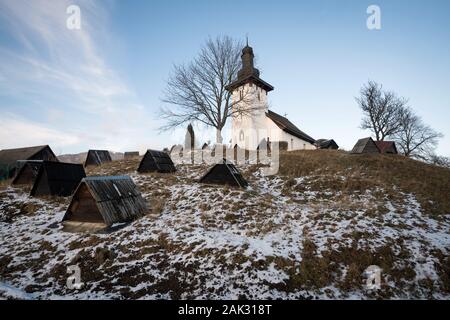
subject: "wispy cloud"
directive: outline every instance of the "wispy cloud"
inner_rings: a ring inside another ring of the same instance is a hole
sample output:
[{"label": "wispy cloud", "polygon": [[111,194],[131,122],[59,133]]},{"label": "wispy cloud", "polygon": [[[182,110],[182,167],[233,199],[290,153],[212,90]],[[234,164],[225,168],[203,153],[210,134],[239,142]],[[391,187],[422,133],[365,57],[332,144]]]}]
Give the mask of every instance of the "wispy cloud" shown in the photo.
[{"label": "wispy cloud", "polygon": [[[14,113],[16,109],[22,111],[13,122],[16,126],[8,124],[9,136],[15,136],[15,145],[35,144],[44,137],[50,138],[49,133],[64,133],[69,123],[71,131],[77,138],[53,140],[57,148],[86,148],[92,145],[118,150],[145,145],[149,128],[152,121],[147,111],[130,88],[107,62],[107,54],[101,45],[111,39],[108,30],[108,11],[110,2],[98,2],[86,0],[76,2],[81,8],[82,26],[81,30],[70,30],[66,28],[66,8],[74,2],[66,0],[53,1],[41,0],[27,1],[23,0],[7,1],[0,0],[0,17],[1,29],[11,41],[2,43],[0,50],[0,96],[21,100],[15,103],[0,101],[0,111]],[[39,130],[39,135],[23,135],[19,133],[25,128]],[[0,137],[0,148],[10,144],[3,133]],[[34,112],[22,112],[27,109]]]},{"label": "wispy cloud", "polygon": [[52,129],[34,122],[27,120],[12,114],[6,113],[8,114],[2,114],[2,126],[0,126],[0,136],[2,140],[2,146],[5,148],[11,148],[35,145],[41,145],[48,144],[56,146],[72,146],[80,143],[80,139],[77,135],[68,133],[69,132]]}]

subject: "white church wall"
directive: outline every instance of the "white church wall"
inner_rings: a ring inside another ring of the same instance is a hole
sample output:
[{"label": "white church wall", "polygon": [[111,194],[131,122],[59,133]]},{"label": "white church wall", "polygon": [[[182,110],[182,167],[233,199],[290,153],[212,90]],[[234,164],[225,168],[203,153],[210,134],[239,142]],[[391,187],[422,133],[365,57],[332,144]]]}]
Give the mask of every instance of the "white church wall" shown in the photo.
[{"label": "white church wall", "polygon": [[259,137],[266,134],[257,133],[263,131],[267,131],[266,113],[268,109],[267,100],[267,92],[254,84],[246,84],[233,91],[232,101],[241,101],[232,107],[236,108],[240,108],[249,110],[250,106],[253,108],[258,108],[258,110],[253,110],[251,115],[235,115],[232,120],[232,144],[237,145],[242,148],[246,148],[255,151],[259,143],[264,137]]},{"label": "white church wall", "polygon": [[247,106],[255,106],[260,109],[253,111],[251,115],[235,115],[232,120],[232,145],[237,145],[241,148],[251,150],[256,150],[262,140],[264,139],[272,141],[286,141],[288,144],[288,150],[312,150],[317,148],[314,145],[290,134],[282,130],[269,118],[265,115],[268,111],[267,94],[265,90],[255,85],[246,84],[241,87],[233,91],[232,101],[241,101],[234,106],[234,108],[250,108]]},{"label": "white church wall", "polygon": [[299,138],[292,135],[280,129],[270,118],[266,117],[267,125],[266,125],[269,130],[270,134],[270,141],[284,141],[288,143],[288,151],[297,150],[313,150],[317,148],[312,144]]},{"label": "white church wall", "polygon": [[288,149],[289,151],[298,150],[314,150],[317,148],[312,144],[292,135],[283,131],[282,132],[282,139],[280,140],[288,142]]},{"label": "white church wall", "polygon": [[266,116],[266,127],[268,128],[270,141],[283,141],[283,132],[271,119]]}]

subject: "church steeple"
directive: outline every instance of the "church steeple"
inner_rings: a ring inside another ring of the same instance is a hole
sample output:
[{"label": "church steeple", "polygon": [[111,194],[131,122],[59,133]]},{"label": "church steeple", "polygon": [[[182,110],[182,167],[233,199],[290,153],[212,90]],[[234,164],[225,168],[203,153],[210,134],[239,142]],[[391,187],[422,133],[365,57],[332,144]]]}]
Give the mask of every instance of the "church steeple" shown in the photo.
[{"label": "church steeple", "polygon": [[242,53],[241,57],[242,61],[242,67],[240,71],[238,73],[238,80],[240,80],[246,77],[251,76],[259,77],[260,73],[259,70],[254,67],[254,56],[253,49],[248,44],[248,37],[246,46],[242,49]]},{"label": "church steeple", "polygon": [[248,37],[246,45],[242,50],[241,58],[242,60],[242,65],[241,70],[238,71],[237,78],[235,81],[226,87],[227,90],[232,91],[237,88],[247,83],[253,83],[262,88],[268,92],[273,90],[272,86],[261,79],[260,78],[260,71],[254,67],[254,55],[252,47],[248,45]]}]

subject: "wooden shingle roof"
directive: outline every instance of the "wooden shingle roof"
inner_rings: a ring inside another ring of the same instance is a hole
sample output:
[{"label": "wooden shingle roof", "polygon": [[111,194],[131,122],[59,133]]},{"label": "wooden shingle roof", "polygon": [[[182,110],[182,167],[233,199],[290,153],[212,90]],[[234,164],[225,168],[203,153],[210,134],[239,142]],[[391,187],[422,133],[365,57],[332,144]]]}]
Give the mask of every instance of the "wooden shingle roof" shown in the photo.
[{"label": "wooden shingle roof", "polygon": [[316,146],[320,149],[339,149],[339,147],[336,142],[332,139],[320,139],[316,140]]},{"label": "wooden shingle roof", "polygon": [[44,161],[42,160],[18,160],[17,163],[18,170],[11,184],[13,185],[22,184],[30,184],[34,183],[36,177],[37,177],[39,170],[42,165]]},{"label": "wooden shingle roof", "polygon": [[198,182],[209,184],[219,184],[235,186],[244,188],[248,186],[248,182],[244,179],[240,172],[233,163],[230,162],[223,158],[219,163],[215,164]]},{"label": "wooden shingle roof", "polygon": [[311,137],[302,131],[286,118],[274,112],[269,110],[266,114],[266,116],[272,120],[279,128],[288,133],[294,136],[310,143],[313,144],[315,143],[315,139]]},{"label": "wooden shingle roof", "polygon": [[227,86],[226,85],[226,90],[230,91],[231,92],[235,89],[243,85],[248,83],[252,83],[262,88],[268,92],[274,90],[274,87],[268,83],[258,77],[254,75],[249,75],[243,78],[239,79],[238,79]]},{"label": "wooden shingle roof", "polygon": [[379,153],[380,151],[379,149],[371,137],[366,137],[368,138],[363,138],[358,140],[351,152],[352,154],[371,153]]},{"label": "wooden shingle roof", "polygon": [[102,163],[111,162],[112,160],[110,153],[106,150],[89,150],[87,155],[86,158],[84,166],[93,165],[101,165]]},{"label": "wooden shingle roof", "polygon": [[78,164],[58,162],[44,161],[41,164],[30,194],[32,196],[52,195],[55,196],[63,196],[63,197],[72,195],[82,179],[86,176],[83,165]]},{"label": "wooden shingle roof", "polygon": [[166,173],[175,172],[176,170],[175,166],[173,162],[170,157],[170,155],[164,152],[153,150],[147,150],[146,154],[145,154],[140,163],[137,171],[141,173],[148,172],[154,172],[154,171],[162,173]]},{"label": "wooden shingle roof", "polygon": [[396,154],[398,153],[395,142],[393,141],[374,141],[381,153],[389,153]]},{"label": "wooden shingle roof", "polygon": [[124,153],[124,158],[140,157],[139,156],[139,151],[128,151]]},{"label": "wooden shingle roof", "polygon": [[[115,223],[125,222],[133,220],[146,214],[147,210],[147,205],[141,194],[132,180],[129,176],[108,176],[104,177],[87,177],[82,180],[75,193],[72,202],[77,198],[77,192],[86,186],[96,205],[106,225],[110,226]],[[72,208],[72,203],[71,203],[62,221],[69,220]]]},{"label": "wooden shingle roof", "polygon": [[17,160],[28,160],[41,151],[47,147],[54,156],[53,152],[48,145],[42,145],[40,146],[26,147],[22,148],[8,149],[0,150],[0,164],[15,166]]}]

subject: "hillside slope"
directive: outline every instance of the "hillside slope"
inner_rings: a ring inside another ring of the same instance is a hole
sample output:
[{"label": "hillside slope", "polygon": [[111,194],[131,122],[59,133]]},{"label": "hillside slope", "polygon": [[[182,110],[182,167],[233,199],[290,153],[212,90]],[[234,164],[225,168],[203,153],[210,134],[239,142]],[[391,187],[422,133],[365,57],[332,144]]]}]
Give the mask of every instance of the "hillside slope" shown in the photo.
[{"label": "hillside slope", "polygon": [[[130,174],[153,209],[148,215],[109,234],[75,234],[63,232],[60,222],[70,199],[45,198],[41,199],[29,198],[25,190],[4,185],[0,189],[0,296],[22,298],[163,298],[251,298],[255,299],[274,298],[427,298],[450,299],[450,171],[397,156],[357,156],[335,151],[314,151],[282,154],[279,176],[263,177],[259,166],[239,166],[251,186],[245,190],[237,190],[219,186],[206,186],[195,182],[208,167],[180,165],[174,175],[153,174],[139,175],[135,171],[139,160],[122,160],[89,170],[88,174]],[[381,290],[366,290],[364,272],[371,264],[381,267]],[[67,266],[80,265],[83,288],[76,291],[66,288]]]}]

